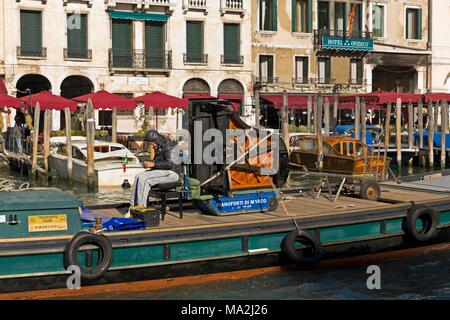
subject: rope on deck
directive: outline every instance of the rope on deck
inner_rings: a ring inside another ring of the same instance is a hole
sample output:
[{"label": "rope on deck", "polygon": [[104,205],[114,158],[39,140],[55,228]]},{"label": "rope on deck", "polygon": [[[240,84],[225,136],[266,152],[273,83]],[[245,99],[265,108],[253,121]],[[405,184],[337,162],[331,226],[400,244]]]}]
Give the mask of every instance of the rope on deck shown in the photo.
[{"label": "rope on deck", "polygon": [[17,189],[15,183],[11,180],[7,178],[0,178],[0,192],[5,191],[22,191],[30,189],[30,184],[27,182],[22,183]]}]

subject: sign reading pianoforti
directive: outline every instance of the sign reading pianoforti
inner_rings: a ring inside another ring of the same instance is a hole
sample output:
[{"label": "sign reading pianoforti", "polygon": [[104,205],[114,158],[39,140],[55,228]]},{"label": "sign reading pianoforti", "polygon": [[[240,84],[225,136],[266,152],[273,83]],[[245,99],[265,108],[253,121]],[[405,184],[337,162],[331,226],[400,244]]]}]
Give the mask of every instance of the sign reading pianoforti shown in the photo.
[{"label": "sign reading pianoforti", "polygon": [[349,38],[327,37],[322,37],[322,48],[325,49],[346,50],[365,51],[373,51],[373,39],[357,38]]}]

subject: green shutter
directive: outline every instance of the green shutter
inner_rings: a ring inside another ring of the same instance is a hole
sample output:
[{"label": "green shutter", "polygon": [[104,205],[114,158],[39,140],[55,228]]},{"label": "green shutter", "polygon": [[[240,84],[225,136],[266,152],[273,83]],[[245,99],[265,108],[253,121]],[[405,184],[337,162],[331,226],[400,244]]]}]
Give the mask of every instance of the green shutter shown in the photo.
[{"label": "green shutter", "polygon": [[308,72],[309,68],[309,62],[307,57],[304,57],[303,60],[303,78],[306,84],[308,82],[309,74]]},{"label": "green shutter", "polygon": [[224,62],[227,63],[236,63],[236,64],[240,63],[240,24],[224,24]]},{"label": "green shutter", "polygon": [[417,22],[417,39],[422,39],[422,9],[418,9],[417,11],[418,16],[416,20]]},{"label": "green shutter", "polygon": [[[77,20],[72,22],[71,16],[72,17],[76,14],[67,14],[68,21],[67,30],[67,51],[68,57],[79,58],[87,58],[87,15],[85,14],[74,16]],[[75,23],[76,25],[71,24]]]},{"label": "green shutter", "polygon": [[308,10],[307,14],[308,18],[307,21],[307,32],[310,33],[312,32],[312,17],[313,9],[312,11],[313,5],[312,0],[308,0],[308,2],[307,7],[308,5],[307,12]]},{"label": "green shutter", "polygon": [[114,67],[118,67],[127,68],[131,67],[133,63],[132,54],[132,22],[129,20],[124,20],[112,19],[112,40],[113,62]]},{"label": "green shutter", "polygon": [[161,22],[153,21],[147,21],[145,24],[145,45],[146,67],[149,68],[154,68],[161,69],[165,68],[166,63],[165,54],[165,38],[164,27],[165,23]]},{"label": "green shutter", "polygon": [[273,56],[268,56],[268,69],[267,76],[269,80],[269,82],[273,82],[274,73],[273,66]]},{"label": "green shutter", "polygon": [[325,78],[326,76],[325,82],[329,83],[328,82],[332,79],[330,79],[331,73],[331,63],[330,58],[325,58]]},{"label": "green shutter", "polygon": [[202,27],[203,27],[202,22],[194,21],[188,21],[186,30],[187,30],[186,38],[187,40],[187,61],[192,62],[203,62],[202,55],[203,57],[203,39],[202,34],[203,36]]},{"label": "green shutter", "polygon": [[20,14],[21,18],[20,22],[21,34],[21,55],[26,56],[42,56],[42,16],[40,11],[21,11]]},{"label": "green shutter", "polygon": [[273,9],[272,24],[272,29],[273,31],[277,31],[277,16],[278,18],[277,9],[277,0],[272,0]]},{"label": "green shutter", "polygon": [[297,30],[297,9],[297,0],[292,0],[292,32],[296,32]]}]

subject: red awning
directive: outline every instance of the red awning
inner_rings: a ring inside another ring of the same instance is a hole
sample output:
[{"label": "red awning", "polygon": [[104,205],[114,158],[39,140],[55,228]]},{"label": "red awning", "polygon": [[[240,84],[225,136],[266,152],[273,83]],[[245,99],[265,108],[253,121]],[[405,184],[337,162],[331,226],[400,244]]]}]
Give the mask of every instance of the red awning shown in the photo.
[{"label": "red awning", "polygon": [[7,93],[7,91],[6,87],[2,78],[0,78],[0,107],[9,107],[20,108],[21,106],[21,100],[17,98],[9,96]]},{"label": "red awning", "polygon": [[441,101],[446,100],[444,101],[450,102],[450,93],[427,93],[423,95],[424,101],[426,103],[427,103],[431,100],[434,102]]},{"label": "red awning", "polygon": [[94,109],[111,109],[115,107],[119,109],[133,109],[136,107],[136,103],[133,99],[129,99],[109,92],[104,90],[100,90],[100,91],[73,98],[74,101],[80,102],[87,103],[89,99],[91,100],[93,105]]},{"label": "red awning", "polygon": [[219,92],[218,97],[219,99],[230,100],[243,100],[243,94],[239,93],[233,94],[227,93],[229,94],[220,94]]},{"label": "red awning", "polygon": [[[71,111],[75,111],[77,107],[77,103],[73,101],[53,94],[47,91],[43,91],[32,95],[31,96],[32,107],[35,107],[37,103],[39,103],[41,110],[64,110],[67,106]],[[30,96],[25,96],[20,99],[29,107]]]},{"label": "red awning", "polygon": [[159,92],[155,92],[131,99],[137,102],[142,102],[147,109],[151,107],[164,109],[169,108],[187,108],[188,104],[186,100]]},{"label": "red awning", "polygon": [[[294,95],[288,95],[288,108],[291,109],[307,109],[308,97],[307,95],[302,96]],[[272,104],[273,104],[276,109],[280,108],[283,104],[283,96],[281,95],[261,95],[260,98],[267,101]],[[328,100],[331,106],[333,102],[333,97],[331,96],[323,96],[324,99],[328,99]],[[312,98],[312,103],[313,101],[313,96]]]},{"label": "red awning", "polygon": [[405,93],[401,93],[381,91],[373,91],[375,92],[344,96],[340,96],[338,100],[340,104],[341,103],[354,103],[356,97],[358,97],[365,100],[366,105],[370,105],[374,106],[375,105],[386,104],[390,101],[392,103],[396,103],[397,99],[400,98],[404,104],[410,101],[413,103],[417,103],[421,98],[421,94]]}]

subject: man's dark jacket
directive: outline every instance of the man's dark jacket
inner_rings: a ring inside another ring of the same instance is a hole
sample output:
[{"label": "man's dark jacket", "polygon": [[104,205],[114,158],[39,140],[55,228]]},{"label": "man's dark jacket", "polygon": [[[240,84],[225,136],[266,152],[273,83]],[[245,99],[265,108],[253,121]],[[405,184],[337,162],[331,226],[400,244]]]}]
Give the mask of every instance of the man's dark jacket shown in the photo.
[{"label": "man's dark jacket", "polygon": [[155,165],[153,169],[166,170],[171,170],[177,173],[180,173],[180,160],[178,152],[177,144],[173,141],[165,137],[155,130],[149,130],[145,135],[145,141],[154,143],[158,145],[157,149],[155,151],[155,158],[153,161]]}]

